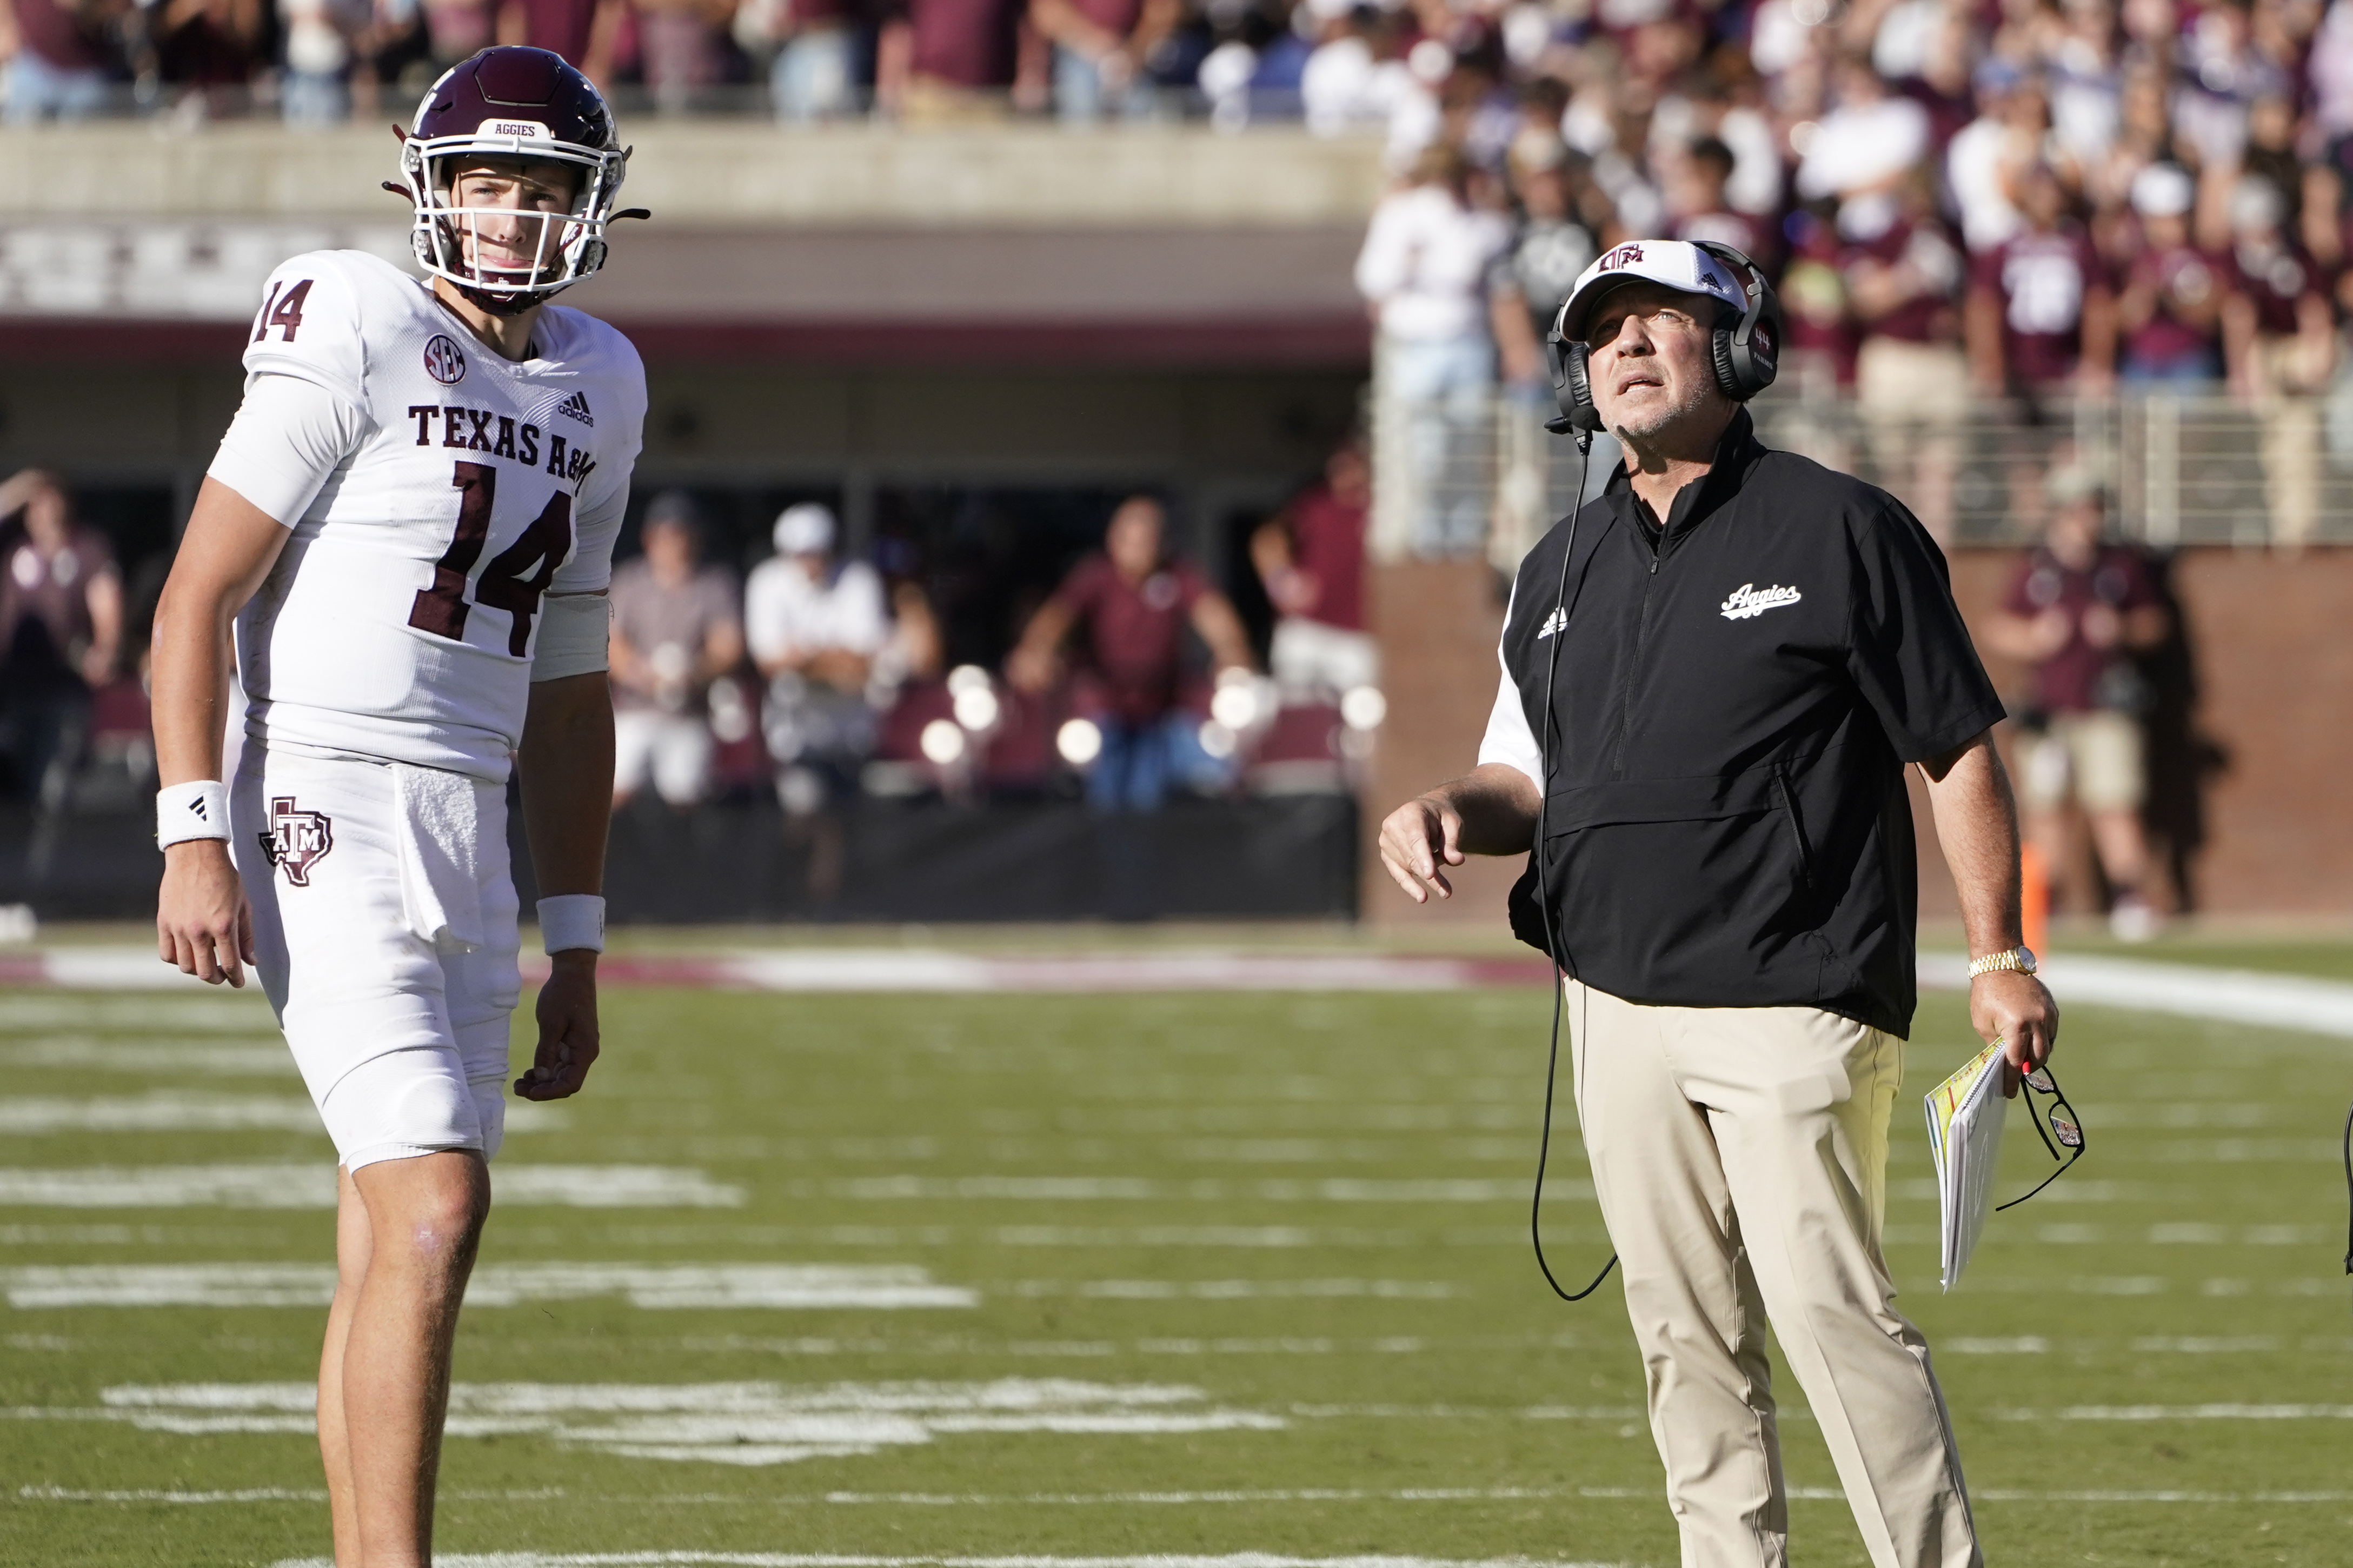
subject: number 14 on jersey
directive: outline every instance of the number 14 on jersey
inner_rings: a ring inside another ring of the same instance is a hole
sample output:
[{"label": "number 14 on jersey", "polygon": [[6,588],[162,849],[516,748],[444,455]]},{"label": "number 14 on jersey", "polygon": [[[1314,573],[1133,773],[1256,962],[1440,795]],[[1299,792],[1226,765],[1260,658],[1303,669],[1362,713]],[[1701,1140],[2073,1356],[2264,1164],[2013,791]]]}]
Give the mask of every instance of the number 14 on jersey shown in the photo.
[{"label": "number 14 on jersey", "polygon": [[[473,604],[509,611],[512,618],[508,653],[520,658],[528,652],[532,623],[541,598],[573,546],[571,496],[558,489],[522,534],[486,565],[474,586]],[[462,640],[470,608],[465,595],[468,579],[488,542],[498,475],[490,465],[460,461],[454,463],[453,485],[462,492],[455,536],[435,567],[433,585],[417,593],[407,625],[452,640]]]}]

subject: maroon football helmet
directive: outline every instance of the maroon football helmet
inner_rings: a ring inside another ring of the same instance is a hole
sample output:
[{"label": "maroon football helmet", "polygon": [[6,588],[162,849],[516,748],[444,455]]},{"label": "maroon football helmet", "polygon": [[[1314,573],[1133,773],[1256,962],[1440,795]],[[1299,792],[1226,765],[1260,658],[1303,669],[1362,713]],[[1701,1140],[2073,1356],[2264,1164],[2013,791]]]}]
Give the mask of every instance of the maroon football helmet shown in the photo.
[{"label": "maroon football helmet", "polygon": [[[598,270],[607,257],[606,231],[628,156],[617,143],[613,118],[599,90],[583,75],[554,52],[508,45],[483,49],[447,71],[426,94],[402,145],[401,167],[415,210],[413,242],[419,263],[430,274],[451,280],[489,309],[507,313],[528,308]],[[516,158],[575,165],[581,173],[569,212],[547,213],[454,205],[455,175],[467,162],[486,157]],[[511,236],[517,222],[539,226],[527,265],[494,269],[477,265],[482,226],[491,223]]]}]

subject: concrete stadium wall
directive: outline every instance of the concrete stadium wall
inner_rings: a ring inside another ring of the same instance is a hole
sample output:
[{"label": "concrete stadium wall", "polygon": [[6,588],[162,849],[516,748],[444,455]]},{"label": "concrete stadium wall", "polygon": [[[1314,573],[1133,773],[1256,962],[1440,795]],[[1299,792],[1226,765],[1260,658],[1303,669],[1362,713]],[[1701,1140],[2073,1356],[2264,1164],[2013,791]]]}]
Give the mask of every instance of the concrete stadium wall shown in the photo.
[{"label": "concrete stadium wall", "polygon": [[[632,149],[624,205],[649,206],[661,222],[700,226],[838,225],[1113,226],[1362,225],[1382,191],[1379,137],[1318,138],[1294,127],[1266,127],[1230,136],[1197,126],[1103,126],[1075,134],[1056,125],[1012,125],[909,129],[881,125],[783,127],[765,121],[638,119],[621,127]],[[396,143],[383,125],[289,130],[269,121],[228,121],[181,132],[142,121],[0,130],[0,220],[57,217],[206,220],[229,216],[313,218],[354,216],[405,221],[398,201],[375,187],[396,173]]]},{"label": "concrete stadium wall", "polygon": [[[874,125],[783,129],[763,121],[649,121],[628,128],[635,145],[624,201],[652,209],[653,221],[615,225],[610,266],[565,299],[625,329],[652,362],[1092,363],[1114,365],[1362,368],[1371,333],[1349,270],[1382,182],[1377,138],[1315,139],[1293,127],[1227,136],[1198,127],[1105,127],[1082,133],[1033,124],[913,132]],[[405,266],[410,217],[404,200],[378,188],[397,169],[390,134],[360,126],[301,132],[246,121],[167,134],[142,123],[0,131],[0,360],[57,347],[123,358],[231,352],[273,265],[321,247],[364,249]]]},{"label": "concrete stadium wall", "polygon": [[[2353,915],[2353,825],[2348,826],[2343,781],[2353,773],[2353,637],[2346,635],[2344,605],[2353,602],[2353,550],[2303,552],[2189,549],[2172,563],[2198,698],[2188,717],[2197,750],[2171,760],[2175,777],[2157,779],[2159,827],[2202,816],[2203,841],[2184,855],[2198,910],[2216,915]],[[1388,882],[1370,847],[1380,818],[1406,797],[1471,767],[1495,689],[1494,645],[1504,607],[1494,574],[1482,563],[1410,563],[1377,570],[1374,599],[1391,704],[1366,802],[1365,918],[1388,924],[1435,920],[1502,925],[1503,900],[1522,860],[1474,861],[1454,875],[1459,896],[1440,909],[1417,910]],[[2021,556],[2015,551],[1957,552],[1952,562],[1957,600],[1974,622],[1997,604]],[[1915,779],[1915,816],[1920,825],[1923,915],[1932,919],[1955,914],[1953,890]],[[1988,662],[2004,693],[2022,691],[2024,671],[2002,660]]]}]

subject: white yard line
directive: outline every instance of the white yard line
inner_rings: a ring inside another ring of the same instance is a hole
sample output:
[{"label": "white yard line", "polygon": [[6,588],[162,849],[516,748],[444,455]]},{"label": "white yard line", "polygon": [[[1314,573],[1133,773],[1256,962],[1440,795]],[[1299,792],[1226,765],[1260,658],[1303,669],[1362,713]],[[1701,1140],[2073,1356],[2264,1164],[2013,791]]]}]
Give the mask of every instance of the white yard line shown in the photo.
[{"label": "white yard line", "polygon": [[[0,1098],[0,1133],[36,1134],[69,1131],[279,1131],[324,1133],[322,1125],[311,1100],[291,1096],[221,1095],[165,1089],[137,1096],[74,1099],[35,1097]],[[511,1102],[504,1125],[509,1132],[534,1132],[564,1127],[569,1119],[563,1110],[529,1101]]]},{"label": "white yard line", "polygon": [[[2042,976],[2063,1006],[2071,1002],[2353,1037],[2353,984],[2293,975],[2069,953],[2052,957],[2042,965]],[[1927,953],[1919,960],[1919,981],[1924,989],[1967,990],[1967,959],[1952,953]]]},{"label": "white yard line", "polygon": [[[204,1207],[329,1209],[336,1205],[334,1168],[323,1161],[296,1163],[73,1168],[0,1168],[0,1207],[118,1208]],[[714,1182],[702,1171],[670,1167],[501,1164],[493,1168],[493,1191],[501,1205],[587,1207],[741,1207],[747,1200],[744,1187]]]},{"label": "white yard line", "polygon": [[[1117,1557],[1039,1556],[963,1557],[926,1556],[890,1557],[693,1551],[610,1553],[505,1552],[482,1554],[437,1552],[435,1561],[445,1568],[1605,1568],[1609,1565],[1519,1558],[1476,1560],[1435,1559],[1403,1555],[1302,1558],[1254,1552],[1220,1555],[1149,1555]],[[282,1560],[272,1568],[333,1568],[330,1559]]]},{"label": "white yard line", "polygon": [[[470,1309],[617,1296],[642,1309],[887,1310],[975,1308],[981,1299],[975,1289],[934,1283],[925,1270],[913,1266],[765,1265],[663,1265],[557,1262],[484,1265],[474,1270],[466,1297]],[[12,1307],[27,1310],[96,1307],[319,1307],[331,1300],[336,1274],[332,1264],[242,1264],[90,1265],[0,1268],[0,1293]]]},{"label": "white yard line", "polygon": [[[1229,991],[1337,992],[1453,990],[1544,984],[1545,969],[1538,956],[1472,959],[1345,953],[1255,954],[1209,951],[982,956],[934,949],[810,949],[695,955],[612,955],[610,984],[674,984],[775,992],[1089,993]],[[2042,973],[2063,1001],[2353,1037],[2353,982],[2098,955],[2063,954],[2048,959]],[[110,1026],[99,1018],[121,1016],[123,1026],[248,1027],[255,1000],[249,993],[202,995],[198,983],[157,962],[151,950],[138,947],[53,947],[28,954],[32,984],[106,992],[170,991],[171,1000],[120,995],[61,1005],[20,992],[0,1002],[0,1028]],[[1940,991],[1966,988],[1966,962],[1957,954],[1930,952],[1918,962],[1921,986]]]},{"label": "white yard line", "polygon": [[[1110,1384],[1063,1378],[1005,1378],[985,1383],[902,1382],[796,1386],[763,1382],[708,1384],[458,1384],[451,1390],[447,1432],[459,1438],[528,1434],[628,1458],[765,1468],[816,1458],[861,1457],[968,1435],[1046,1434],[1098,1437],[1284,1430],[1286,1416],[1208,1405],[1204,1390],[1176,1384]],[[177,1436],[308,1435],[314,1431],[315,1388],[306,1383],[126,1385],[105,1389],[98,1407],[19,1407],[0,1412],[0,1418],[37,1422],[112,1422]]]}]

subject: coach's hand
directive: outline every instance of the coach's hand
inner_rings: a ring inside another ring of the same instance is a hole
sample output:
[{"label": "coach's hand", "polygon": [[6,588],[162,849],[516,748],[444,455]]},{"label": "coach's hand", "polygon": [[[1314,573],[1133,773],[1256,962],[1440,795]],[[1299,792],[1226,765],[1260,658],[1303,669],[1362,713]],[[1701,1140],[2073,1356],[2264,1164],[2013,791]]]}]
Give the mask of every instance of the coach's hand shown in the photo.
[{"label": "coach's hand", "polygon": [[174,844],[164,850],[166,864],[160,889],[157,925],[160,960],[215,985],[226,980],[233,988],[244,986],[243,965],[255,962],[251,910],[225,841],[205,837]]},{"label": "coach's hand", "polygon": [[540,1033],[534,1063],[513,1085],[516,1094],[530,1100],[552,1100],[577,1093],[600,1050],[596,984],[596,953],[589,949],[565,950],[551,956],[552,973],[539,992],[534,1012]]},{"label": "coach's hand", "polygon": [[1971,1024],[1989,1044],[2000,1039],[2004,1045],[2003,1094],[2014,1098],[2022,1074],[2046,1062],[2054,1048],[2059,1022],[2059,1010],[2050,992],[2036,976],[2016,971],[1993,971],[1975,977],[1970,987]]},{"label": "coach's hand", "polygon": [[1428,902],[1431,889],[1442,900],[1452,897],[1452,889],[1440,868],[1464,864],[1466,857],[1461,847],[1462,817],[1451,805],[1432,796],[1423,795],[1398,808],[1383,823],[1378,844],[1384,866],[1400,887],[1417,904]]}]

